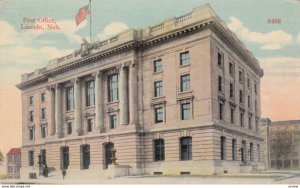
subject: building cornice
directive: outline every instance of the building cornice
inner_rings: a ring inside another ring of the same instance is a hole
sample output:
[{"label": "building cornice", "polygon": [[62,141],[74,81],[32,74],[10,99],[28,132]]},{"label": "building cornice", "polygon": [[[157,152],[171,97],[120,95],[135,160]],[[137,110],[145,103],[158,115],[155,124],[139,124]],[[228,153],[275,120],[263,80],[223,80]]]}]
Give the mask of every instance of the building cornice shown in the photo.
[{"label": "building cornice", "polygon": [[48,77],[46,75],[42,75],[38,77],[31,80],[26,81],[21,83],[15,86],[18,88],[22,90],[29,87],[37,84],[46,82],[48,81]]},{"label": "building cornice", "polygon": [[[263,71],[259,66],[258,60],[253,55],[235,35],[235,34],[230,31],[222,20],[217,17],[217,16],[209,5],[206,5],[197,9],[192,12],[177,18],[171,19],[152,27],[142,30],[129,30],[107,40],[90,44],[86,42],[81,45],[81,49],[74,52],[74,53],[64,57],[56,59],[52,62],[41,72],[37,71],[38,73],[31,80],[30,76],[32,73],[26,75],[24,81],[16,86],[20,89],[23,89],[47,80],[48,78],[67,71],[72,70],[92,62],[98,61],[107,56],[119,53],[127,50],[139,48],[148,48],[161,43],[169,41],[176,38],[191,34],[206,29],[210,29],[220,36],[233,50],[237,52],[241,59],[245,60],[246,64],[256,72],[261,78],[263,75]],[[82,54],[80,58],[78,54]],[[200,15],[202,13],[205,15]]]}]

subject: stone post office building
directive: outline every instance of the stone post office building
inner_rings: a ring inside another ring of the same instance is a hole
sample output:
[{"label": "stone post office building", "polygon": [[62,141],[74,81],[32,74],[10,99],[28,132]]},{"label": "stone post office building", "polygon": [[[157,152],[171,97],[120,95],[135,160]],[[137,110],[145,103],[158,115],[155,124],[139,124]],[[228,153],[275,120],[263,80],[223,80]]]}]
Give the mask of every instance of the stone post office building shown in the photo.
[{"label": "stone post office building", "polygon": [[141,174],[163,174],[163,175],[232,173],[243,172],[264,168],[262,147],[263,141],[258,125],[260,117],[260,78],[264,75],[258,61],[253,55],[227,27],[207,3],[182,16],[166,20],[156,25],[137,30],[129,29],[107,40],[92,43],[84,42],[80,49],[71,54],[50,61],[48,65],[31,73],[23,74],[21,83],[16,86],[22,90],[23,133],[21,177],[28,178],[30,173],[37,173],[37,163],[39,154],[43,165],[47,164],[55,174],[66,168],[68,174],[93,175],[104,175],[111,161],[111,149],[116,148],[117,164],[128,165],[130,175]]}]

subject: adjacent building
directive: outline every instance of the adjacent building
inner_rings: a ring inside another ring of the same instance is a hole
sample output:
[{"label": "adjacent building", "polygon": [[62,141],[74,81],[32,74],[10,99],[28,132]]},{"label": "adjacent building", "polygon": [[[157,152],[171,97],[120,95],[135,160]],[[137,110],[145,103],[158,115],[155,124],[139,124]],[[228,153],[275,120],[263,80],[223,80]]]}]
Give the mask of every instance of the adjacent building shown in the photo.
[{"label": "adjacent building", "polygon": [[19,179],[20,177],[21,158],[21,148],[14,148],[10,149],[6,156],[7,164],[7,178],[10,179]]},{"label": "adjacent building", "polygon": [[300,120],[275,121],[273,122],[268,118],[262,118],[261,121],[261,125],[262,133],[265,138],[265,163],[267,168],[282,169],[280,168],[299,169],[300,151]]},{"label": "adjacent building", "polygon": [[263,138],[260,133],[259,123],[260,117],[260,79],[264,75],[258,61],[253,55],[226,26],[224,22],[217,16],[209,4],[196,8],[186,15],[166,20],[156,25],[136,30],[130,29],[106,40],[92,43],[84,42],[80,49],[69,55],[51,60],[46,67],[22,75],[22,82],[16,86],[22,91],[23,130],[21,175],[25,178],[38,171],[37,163],[40,157],[43,165],[47,164],[52,173],[61,174],[60,170],[66,169],[69,177],[76,174],[82,176],[100,176],[106,173],[111,160],[111,150],[116,148],[117,164],[130,166],[129,174],[153,174],[172,175],[189,174],[193,175],[244,172],[264,168],[264,158],[262,150]]}]

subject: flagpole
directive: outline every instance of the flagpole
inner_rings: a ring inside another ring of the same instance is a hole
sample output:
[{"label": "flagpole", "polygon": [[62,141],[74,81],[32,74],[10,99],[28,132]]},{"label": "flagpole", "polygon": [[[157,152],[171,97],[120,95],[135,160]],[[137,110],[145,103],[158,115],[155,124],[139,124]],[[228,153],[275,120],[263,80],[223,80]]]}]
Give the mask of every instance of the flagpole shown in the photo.
[{"label": "flagpole", "polygon": [[90,14],[90,43],[92,43],[92,15],[91,4],[91,0],[89,0],[89,4]]}]

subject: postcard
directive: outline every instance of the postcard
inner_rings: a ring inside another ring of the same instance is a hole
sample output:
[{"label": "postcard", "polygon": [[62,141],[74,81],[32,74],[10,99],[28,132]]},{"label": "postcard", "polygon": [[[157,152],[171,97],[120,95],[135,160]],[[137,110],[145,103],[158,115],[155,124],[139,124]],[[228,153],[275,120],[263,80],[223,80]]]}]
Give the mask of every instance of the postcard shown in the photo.
[{"label": "postcard", "polygon": [[78,0],[0,0],[0,184],[19,184],[17,183],[39,184],[218,184],[246,184],[267,185],[284,184],[297,187],[300,181],[300,53],[300,0],[237,1],[199,0]]}]

